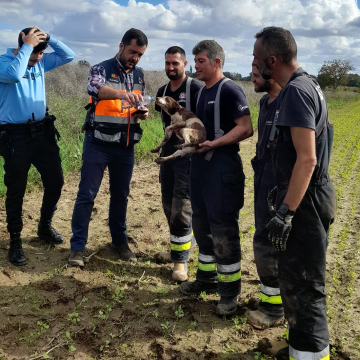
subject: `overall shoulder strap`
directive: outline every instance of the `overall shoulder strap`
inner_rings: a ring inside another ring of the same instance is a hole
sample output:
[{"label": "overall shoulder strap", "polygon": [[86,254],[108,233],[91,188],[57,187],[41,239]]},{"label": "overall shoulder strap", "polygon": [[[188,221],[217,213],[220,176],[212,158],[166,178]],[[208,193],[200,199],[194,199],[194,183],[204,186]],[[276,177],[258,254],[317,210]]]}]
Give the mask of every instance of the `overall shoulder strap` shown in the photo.
[{"label": "overall shoulder strap", "polygon": [[[224,132],[220,127],[220,99],[221,89],[224,84],[231,79],[224,77],[226,78],[223,78],[218,88],[215,100],[214,109],[214,126],[215,138],[213,139],[217,139],[223,136]],[[213,154],[214,150],[210,150],[212,151],[208,151],[205,157],[206,160],[210,161],[211,158]]]},{"label": "overall shoulder strap", "polygon": [[187,77],[186,86],[186,109],[190,111],[191,111],[191,95],[190,95],[192,79],[189,77]]}]

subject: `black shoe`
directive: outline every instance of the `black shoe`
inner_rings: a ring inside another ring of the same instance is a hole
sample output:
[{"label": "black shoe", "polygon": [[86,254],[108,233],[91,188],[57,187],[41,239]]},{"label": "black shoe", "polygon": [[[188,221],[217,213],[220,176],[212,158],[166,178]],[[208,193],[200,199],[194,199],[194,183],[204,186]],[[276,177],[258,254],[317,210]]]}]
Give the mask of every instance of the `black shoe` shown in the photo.
[{"label": "black shoe", "polygon": [[137,260],[136,256],[130,249],[128,243],[124,243],[126,244],[119,245],[111,244],[112,248],[117,252],[121,260],[133,262],[137,262]]},{"label": "black shoe", "polygon": [[20,235],[20,231],[19,233],[15,233],[11,234],[10,242],[10,246],[8,254],[8,258],[11,263],[16,266],[22,266],[27,264],[27,261],[22,248],[22,243]]},{"label": "black shoe", "polygon": [[183,282],[180,286],[180,291],[182,294],[187,296],[192,295],[198,295],[205,291],[207,294],[214,293],[217,291],[217,283],[209,283],[201,282],[197,280],[193,281],[195,282]]},{"label": "black shoe", "polygon": [[51,225],[45,226],[40,226],[40,224],[39,223],[37,234],[39,238],[49,243],[50,244],[61,244],[64,242],[63,238]]},{"label": "black shoe", "polygon": [[235,314],[237,309],[237,296],[232,297],[228,297],[222,296],[221,297],[216,309],[216,314],[220,316],[230,316]]}]

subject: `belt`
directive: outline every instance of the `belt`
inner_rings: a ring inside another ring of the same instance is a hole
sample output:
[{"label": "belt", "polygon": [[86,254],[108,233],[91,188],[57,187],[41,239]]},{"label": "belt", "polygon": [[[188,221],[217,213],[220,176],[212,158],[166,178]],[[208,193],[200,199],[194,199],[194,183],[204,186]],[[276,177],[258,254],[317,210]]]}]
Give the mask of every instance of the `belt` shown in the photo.
[{"label": "belt", "polygon": [[5,131],[10,135],[31,135],[34,130],[37,134],[38,133],[44,132],[44,128],[45,120],[41,120],[34,123],[28,124],[8,124],[0,125],[0,131]]}]

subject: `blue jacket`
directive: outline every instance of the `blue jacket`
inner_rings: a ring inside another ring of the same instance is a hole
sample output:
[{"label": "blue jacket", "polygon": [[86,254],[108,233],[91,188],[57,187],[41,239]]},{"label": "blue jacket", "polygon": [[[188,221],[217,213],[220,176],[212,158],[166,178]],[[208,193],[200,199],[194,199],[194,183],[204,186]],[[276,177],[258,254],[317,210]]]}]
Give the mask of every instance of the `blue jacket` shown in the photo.
[{"label": "blue jacket", "polygon": [[75,56],[74,52],[60,41],[50,37],[49,44],[55,52],[44,54],[42,59],[33,67],[28,67],[28,62],[33,49],[30,45],[24,44],[16,57],[12,52],[16,49],[9,48],[6,54],[0,56],[0,124],[12,123],[13,124],[20,124],[27,123],[32,117],[33,112],[35,116],[35,120],[39,121],[44,118],[46,110],[45,81],[44,73],[69,62],[73,60]]}]

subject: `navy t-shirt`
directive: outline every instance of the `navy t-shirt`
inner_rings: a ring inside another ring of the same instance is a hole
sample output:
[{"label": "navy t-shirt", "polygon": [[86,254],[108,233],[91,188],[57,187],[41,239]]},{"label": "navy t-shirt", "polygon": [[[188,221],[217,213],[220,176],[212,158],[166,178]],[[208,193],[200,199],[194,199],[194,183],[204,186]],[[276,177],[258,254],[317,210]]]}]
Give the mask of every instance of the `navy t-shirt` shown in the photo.
[{"label": "navy t-shirt", "polygon": [[[230,80],[223,84],[220,95],[220,128],[223,130],[225,134],[232,130],[236,125],[235,120],[246,115],[250,115],[249,107],[244,93],[240,87],[234,81]],[[207,140],[213,141],[215,137],[214,122],[214,108],[217,91],[222,79],[209,88],[204,87],[203,89],[197,106],[196,113],[199,119],[203,122],[207,132]],[[233,152],[239,152],[239,144],[230,144],[222,147],[222,150]]]},{"label": "navy t-shirt", "polygon": [[270,135],[275,115],[277,108],[277,99],[273,100],[270,104],[268,104],[269,96],[270,95],[266,94],[260,99],[260,107],[258,121],[258,137],[257,150],[256,155],[259,160],[267,156],[272,156],[269,147],[268,149],[269,139]]},{"label": "navy t-shirt", "polygon": [[[187,76],[186,78],[179,88],[172,93],[170,84],[169,82],[165,95],[165,96],[169,96],[178,102],[181,106],[186,107],[186,88]],[[197,94],[202,86],[198,81],[193,79],[191,83],[190,90],[190,102],[191,110],[194,114],[196,112],[196,108]],[[165,127],[169,126],[171,121],[170,116],[163,111],[163,118],[165,122]],[[158,89],[156,97],[162,97],[164,93],[165,85]],[[155,110],[161,113],[161,107],[155,103]]]}]

